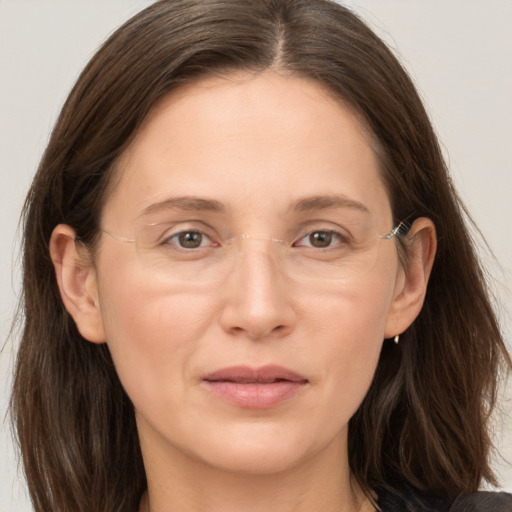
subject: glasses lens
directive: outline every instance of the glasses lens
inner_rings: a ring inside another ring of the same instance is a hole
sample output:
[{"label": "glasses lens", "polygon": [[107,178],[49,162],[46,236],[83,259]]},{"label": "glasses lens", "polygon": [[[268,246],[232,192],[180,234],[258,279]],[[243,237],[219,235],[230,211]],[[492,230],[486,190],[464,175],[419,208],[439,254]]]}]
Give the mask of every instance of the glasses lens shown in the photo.
[{"label": "glasses lens", "polygon": [[284,274],[300,281],[325,282],[334,282],[350,280],[366,274],[372,269],[378,259],[379,249],[382,243],[392,243],[380,235],[372,223],[348,224],[335,229],[303,228],[297,236],[283,239],[266,236],[244,234],[236,237],[224,238],[193,226],[187,227],[170,223],[158,223],[139,227],[135,239],[138,256],[148,271],[158,272],[162,280],[174,282],[195,283],[217,282],[223,280],[249,257],[260,257]]}]

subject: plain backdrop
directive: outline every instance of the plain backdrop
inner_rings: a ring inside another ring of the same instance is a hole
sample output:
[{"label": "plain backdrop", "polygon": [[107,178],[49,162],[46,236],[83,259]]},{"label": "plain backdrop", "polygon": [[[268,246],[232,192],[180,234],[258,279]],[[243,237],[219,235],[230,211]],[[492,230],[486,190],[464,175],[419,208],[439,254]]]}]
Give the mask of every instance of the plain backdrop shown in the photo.
[{"label": "plain backdrop", "polygon": [[[495,254],[496,261],[486,252],[483,256],[495,278],[495,289],[499,297],[502,323],[509,344],[511,339],[512,227],[512,0],[354,0],[346,3],[359,12],[396,51],[418,85],[439,135],[455,181],[462,197]],[[61,105],[80,71],[99,45],[120,23],[151,2],[139,0],[0,0],[0,217],[2,249],[0,253],[0,345],[7,338],[20,285],[20,275],[17,252],[17,223],[24,197]],[[0,512],[27,512],[31,510],[21,471],[17,466],[8,423],[5,419],[12,367],[17,341],[15,337],[7,342],[0,357],[0,444]],[[505,459],[496,460],[495,467],[504,488],[512,492],[512,394],[510,385],[501,400],[503,411],[497,422],[495,440]]]}]

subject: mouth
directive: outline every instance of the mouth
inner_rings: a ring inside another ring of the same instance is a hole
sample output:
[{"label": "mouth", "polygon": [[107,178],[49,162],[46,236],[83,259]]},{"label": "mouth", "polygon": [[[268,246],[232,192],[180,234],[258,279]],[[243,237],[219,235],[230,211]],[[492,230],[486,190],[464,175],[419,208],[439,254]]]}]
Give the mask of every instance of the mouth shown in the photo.
[{"label": "mouth", "polygon": [[246,366],[240,366],[225,368],[209,374],[203,377],[203,382],[207,389],[217,397],[238,407],[246,409],[265,409],[274,407],[293,398],[307,386],[308,380],[303,376],[284,367],[270,365],[259,368],[254,368]]}]

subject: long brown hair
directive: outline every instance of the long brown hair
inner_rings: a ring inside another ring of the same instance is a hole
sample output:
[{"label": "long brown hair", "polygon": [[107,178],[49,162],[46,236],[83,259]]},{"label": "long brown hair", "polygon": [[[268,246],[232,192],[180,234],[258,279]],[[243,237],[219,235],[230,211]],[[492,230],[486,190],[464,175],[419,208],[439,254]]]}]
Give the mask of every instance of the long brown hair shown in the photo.
[{"label": "long brown hair", "polygon": [[385,342],[372,387],[350,423],[349,450],[351,470],[365,490],[405,485],[444,495],[476,490],[482,479],[495,482],[487,460],[491,446],[487,422],[495,401],[498,368],[511,365],[491,304],[484,273],[479,264],[465,220],[465,211],[452,187],[433,128],[410,78],[383,42],[351,11],[329,0],[160,0],[134,17],[111,36],[84,69],[62,110],[26,200],[24,211],[23,284],[22,307],[24,329],[18,356],[11,406],[29,488],[36,512],[105,512],[136,511],[146,483],[132,405],[119,382],[107,345],[95,345],[84,340],[61,302],[48,249],[51,233],[59,222],[72,226],[82,241],[93,246],[98,232],[99,218],[117,161],[152,107],[165,95],[182,84],[211,73],[240,69],[258,72],[272,67],[317,80],[345,103],[353,106],[373,136],[396,220],[425,216],[433,220],[439,237],[438,251],[423,310],[397,346]]}]

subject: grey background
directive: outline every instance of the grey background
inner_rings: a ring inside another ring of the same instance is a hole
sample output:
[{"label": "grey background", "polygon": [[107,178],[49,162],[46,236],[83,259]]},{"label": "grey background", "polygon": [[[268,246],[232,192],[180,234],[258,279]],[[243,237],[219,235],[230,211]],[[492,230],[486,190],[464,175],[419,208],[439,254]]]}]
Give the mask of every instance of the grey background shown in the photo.
[{"label": "grey background", "polygon": [[[347,3],[363,16],[398,53],[418,85],[435,125],[460,193],[496,256],[496,261],[483,251],[483,257],[495,279],[494,288],[499,298],[501,319],[509,345],[511,340],[512,282],[512,150],[512,0],[354,0]],[[98,46],[120,23],[151,2],[136,0],[0,0],[0,220],[2,243],[0,258],[0,344],[7,338],[19,288],[20,274],[17,256],[18,245],[17,222],[24,197],[61,105],[83,66]],[[27,512],[31,509],[20,470],[17,466],[7,420],[4,420],[16,343],[15,337],[7,342],[0,356],[0,483],[0,512]],[[502,458],[495,461],[494,465],[504,488],[512,492],[512,385],[501,396],[502,414],[496,417],[495,441],[507,463]]]}]

